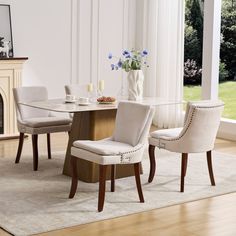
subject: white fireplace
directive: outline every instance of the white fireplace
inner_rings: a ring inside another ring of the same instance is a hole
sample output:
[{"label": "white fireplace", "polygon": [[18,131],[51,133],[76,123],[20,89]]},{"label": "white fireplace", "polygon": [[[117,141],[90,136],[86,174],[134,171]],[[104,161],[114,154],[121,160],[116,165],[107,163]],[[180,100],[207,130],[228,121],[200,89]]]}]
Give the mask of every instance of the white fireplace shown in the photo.
[{"label": "white fireplace", "polygon": [[16,120],[15,107],[12,90],[13,88],[21,86],[22,74],[23,63],[29,58],[1,58],[0,61],[0,139],[6,138],[13,137],[18,134],[17,129]]}]

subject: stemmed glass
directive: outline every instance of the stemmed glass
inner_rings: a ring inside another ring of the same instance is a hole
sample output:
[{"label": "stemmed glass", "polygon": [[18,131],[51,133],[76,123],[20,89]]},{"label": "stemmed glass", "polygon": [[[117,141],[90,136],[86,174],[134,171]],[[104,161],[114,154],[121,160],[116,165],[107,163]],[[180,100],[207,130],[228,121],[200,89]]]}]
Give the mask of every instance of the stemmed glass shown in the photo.
[{"label": "stemmed glass", "polygon": [[88,97],[90,102],[93,102],[93,92],[94,88],[93,87],[93,83],[89,83],[87,86]]},{"label": "stemmed glass", "polygon": [[98,89],[97,90],[99,98],[101,96],[103,96],[103,92],[105,87],[105,81],[103,80],[99,80],[98,85]]}]

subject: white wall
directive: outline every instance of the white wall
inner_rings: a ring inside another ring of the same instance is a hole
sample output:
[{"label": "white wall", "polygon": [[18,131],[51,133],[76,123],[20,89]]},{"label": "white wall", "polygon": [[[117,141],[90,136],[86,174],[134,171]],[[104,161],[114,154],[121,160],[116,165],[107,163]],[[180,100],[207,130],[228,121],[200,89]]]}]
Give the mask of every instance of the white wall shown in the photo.
[{"label": "white wall", "polygon": [[78,83],[82,85],[92,82],[95,86],[100,79],[105,80],[105,94],[110,95],[116,95],[121,86],[121,78],[127,76],[121,71],[111,71],[110,65],[114,60],[111,61],[107,58],[109,51],[120,57],[123,49],[135,47],[135,24],[136,0],[130,0],[81,0],[79,1],[75,0],[74,5],[75,9],[72,17],[73,21],[72,26],[73,32],[76,32],[73,38],[76,39],[73,46],[76,50],[76,53],[74,53],[72,63],[72,83]]},{"label": "white wall", "polygon": [[64,84],[77,83],[84,85],[90,82],[96,84],[99,79],[105,79],[105,94],[116,95],[121,85],[121,78],[126,76],[122,71],[110,71],[110,62],[107,58],[108,52],[113,52],[119,56],[124,48],[135,46],[135,19],[136,5],[135,0],[42,0],[22,0],[18,1],[4,0],[0,0],[0,3],[7,3],[11,4],[14,50],[15,56],[26,56],[30,58],[25,65],[23,75],[23,86],[38,85],[43,85],[47,87],[51,98],[64,96]]},{"label": "white wall", "polygon": [[71,23],[70,11],[71,7],[68,0],[39,0],[22,0],[20,1],[15,1],[12,8],[13,28],[15,56],[28,56],[29,60],[25,67],[23,75],[23,85],[43,85],[47,87],[51,96],[56,97],[64,92],[63,87],[65,83],[68,83],[70,76],[70,52],[71,34],[70,21]]}]

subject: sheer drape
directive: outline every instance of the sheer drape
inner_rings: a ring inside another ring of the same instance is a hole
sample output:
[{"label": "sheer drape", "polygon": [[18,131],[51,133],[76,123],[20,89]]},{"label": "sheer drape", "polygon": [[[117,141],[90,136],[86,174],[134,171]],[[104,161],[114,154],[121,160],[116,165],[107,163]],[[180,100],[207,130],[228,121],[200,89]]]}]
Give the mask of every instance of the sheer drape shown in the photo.
[{"label": "sheer drape", "polygon": [[[182,100],[183,88],[183,75],[184,41],[184,0],[150,0],[145,2],[146,5],[144,9],[147,13],[143,15],[143,20],[147,28],[143,32],[143,42],[142,40],[143,47],[147,48],[149,52],[148,61],[149,67],[145,71],[145,83],[144,96],[156,96],[171,100],[175,100],[177,101]],[[182,105],[174,105],[172,106],[158,107],[154,119],[154,124],[161,128],[167,128],[179,126],[182,121]]]}]

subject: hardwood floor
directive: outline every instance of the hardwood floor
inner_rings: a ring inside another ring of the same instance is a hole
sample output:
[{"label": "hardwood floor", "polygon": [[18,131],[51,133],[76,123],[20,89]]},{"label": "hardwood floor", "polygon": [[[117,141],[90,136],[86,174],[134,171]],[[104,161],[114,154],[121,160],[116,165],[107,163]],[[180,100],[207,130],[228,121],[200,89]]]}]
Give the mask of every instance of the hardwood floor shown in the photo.
[{"label": "hardwood floor", "polygon": [[[37,236],[44,236],[69,235],[73,236],[77,235],[82,236],[95,236],[99,235],[106,236],[110,235],[115,236],[125,235],[132,236],[146,235],[151,236],[157,235],[164,236],[201,236],[232,236],[236,235],[236,193],[232,193],[215,197],[168,207],[145,212],[103,221],[77,226],[55,231],[40,234]],[[14,157],[17,150],[17,140],[0,141],[0,159]],[[226,141],[228,140],[217,139],[216,141],[215,150],[226,153],[236,155],[236,142]],[[54,151],[60,151],[65,149],[66,147],[67,134],[54,134],[51,139],[52,149],[52,156]],[[39,152],[47,153],[47,148],[46,135],[39,135]],[[32,152],[31,145],[31,140],[29,137],[25,142],[22,154]],[[0,236],[5,236],[9,235],[8,233],[0,229]]]}]

